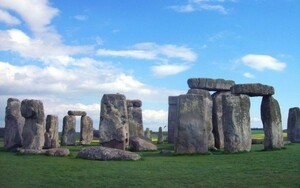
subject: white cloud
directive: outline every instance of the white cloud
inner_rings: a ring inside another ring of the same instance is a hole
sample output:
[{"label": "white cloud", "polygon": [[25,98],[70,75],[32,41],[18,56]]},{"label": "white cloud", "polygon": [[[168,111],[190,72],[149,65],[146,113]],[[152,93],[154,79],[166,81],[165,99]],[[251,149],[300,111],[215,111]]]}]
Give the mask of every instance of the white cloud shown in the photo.
[{"label": "white cloud", "polygon": [[262,71],[266,69],[278,71],[281,71],[285,69],[287,63],[281,62],[273,57],[268,55],[261,55],[253,54],[249,54],[247,55],[246,55],[241,58],[241,62],[242,62],[247,66],[259,71]]},{"label": "white cloud", "polygon": [[186,4],[182,5],[177,5],[169,6],[169,8],[174,10],[175,11],[183,13],[188,13],[198,11],[213,11],[218,12],[222,14],[228,14],[229,12],[229,11],[226,7],[225,9],[224,3],[231,2],[236,2],[232,0],[188,0]]},{"label": "white cloud", "polygon": [[191,49],[184,46],[178,46],[169,44],[165,45],[159,45],[155,43],[139,43],[134,45],[128,50],[113,50],[99,49],[97,52],[98,55],[103,56],[129,57],[132,58],[150,60],[158,60],[170,58],[177,58],[184,61],[188,61],[192,62],[196,60],[197,59],[197,55]]},{"label": "white cloud", "polygon": [[160,77],[172,75],[175,75],[181,72],[188,70],[191,67],[188,65],[172,65],[166,64],[168,65],[159,65],[151,67],[151,69],[154,75]]},{"label": "white cloud", "polygon": [[249,78],[254,78],[256,77],[252,74],[248,72],[245,72],[243,75],[244,77]]},{"label": "white cloud", "polygon": [[155,110],[145,109],[147,110],[143,110],[143,117],[144,129],[149,128],[152,130],[157,131],[159,127],[162,127],[167,126],[168,120],[168,111],[162,110]]},{"label": "white cloud", "polygon": [[88,16],[86,15],[78,15],[74,16],[75,19],[79,21],[84,21],[88,19]]},{"label": "white cloud", "polygon": [[21,23],[19,19],[14,16],[13,16],[8,12],[4,10],[0,9],[0,21],[1,21],[9,25],[19,25]]}]

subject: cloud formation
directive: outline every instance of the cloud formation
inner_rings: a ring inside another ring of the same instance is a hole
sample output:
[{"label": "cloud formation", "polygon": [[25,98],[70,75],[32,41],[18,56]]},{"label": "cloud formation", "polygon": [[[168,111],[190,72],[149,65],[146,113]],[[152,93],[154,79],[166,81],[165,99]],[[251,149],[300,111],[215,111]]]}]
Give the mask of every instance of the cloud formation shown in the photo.
[{"label": "cloud formation", "polygon": [[188,65],[171,65],[167,64],[165,65],[160,65],[152,66],[151,69],[154,75],[160,77],[172,75],[175,75],[181,72],[188,70],[191,67]]},{"label": "cloud formation", "polygon": [[254,78],[256,77],[252,74],[248,72],[245,72],[243,75],[244,77],[253,79]]},{"label": "cloud formation", "polygon": [[247,66],[252,68],[258,71],[263,71],[267,69],[276,71],[280,71],[284,70],[287,65],[283,62],[281,62],[275,58],[271,56],[267,55],[247,54],[249,55],[246,55],[241,58],[241,62]]},{"label": "cloud formation", "polygon": [[7,11],[0,9],[0,21],[6,23],[8,25],[18,25],[22,22],[19,19],[14,16],[10,15]]}]

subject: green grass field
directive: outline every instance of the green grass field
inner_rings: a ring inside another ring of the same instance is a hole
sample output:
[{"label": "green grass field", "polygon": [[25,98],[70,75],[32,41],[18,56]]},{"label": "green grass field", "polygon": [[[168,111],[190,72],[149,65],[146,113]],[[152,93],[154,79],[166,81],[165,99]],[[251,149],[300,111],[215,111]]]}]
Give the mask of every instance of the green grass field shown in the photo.
[{"label": "green grass field", "polygon": [[[76,158],[76,155],[83,146],[78,146],[68,147],[72,154],[68,157],[56,157],[32,155],[22,155],[5,151],[3,150],[3,138],[0,142],[0,187],[6,188],[13,187],[87,187],[295,187],[300,188],[300,144],[293,144],[287,145],[285,149],[273,151],[262,151],[263,147],[261,144],[253,145],[252,151],[248,153],[230,154],[225,154],[219,151],[204,155],[161,155],[159,151],[151,152],[140,152],[142,159],[138,161],[93,161]],[[160,144],[158,149],[172,149],[172,145],[168,144]]]}]

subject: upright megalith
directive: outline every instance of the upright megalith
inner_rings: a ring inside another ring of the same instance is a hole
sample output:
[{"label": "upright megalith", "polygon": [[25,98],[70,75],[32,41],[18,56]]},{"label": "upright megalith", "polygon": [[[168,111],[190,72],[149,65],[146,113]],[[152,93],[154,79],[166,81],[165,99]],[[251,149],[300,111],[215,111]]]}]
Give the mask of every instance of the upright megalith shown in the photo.
[{"label": "upright megalith", "polygon": [[158,136],[157,144],[158,143],[163,143],[163,134],[162,127],[159,127]]},{"label": "upright megalith", "polygon": [[151,139],[151,132],[149,128],[146,128],[144,135],[146,138]]},{"label": "upright megalith", "polygon": [[22,117],[20,107],[21,109],[21,102],[17,99],[13,98],[9,98],[7,101],[6,111],[5,118],[5,126],[4,141],[4,145],[5,149],[9,150],[13,150],[19,147],[22,147],[22,133],[25,121],[26,120]]},{"label": "upright megalith", "polygon": [[101,101],[101,108],[99,128],[100,136],[100,143],[102,146],[120,149],[125,150],[125,147],[129,144],[128,119],[127,106],[126,97],[121,94],[104,94]]},{"label": "upright megalith", "polygon": [[250,96],[266,96],[273,95],[275,92],[273,87],[272,86],[264,85],[259,83],[256,83],[252,84],[237,84],[231,87],[231,93],[234,94],[244,94]]},{"label": "upright megalith", "polygon": [[178,97],[176,96],[169,96],[168,101],[169,105],[168,114],[168,143],[174,143],[175,127],[177,124],[177,119],[178,121],[177,114],[177,103]]},{"label": "upright megalith", "polygon": [[46,120],[46,125],[45,140],[44,147],[47,148],[56,148],[60,147],[59,141],[58,128],[58,116],[54,115],[47,115]]},{"label": "upright megalith", "polygon": [[206,114],[208,109],[206,108],[207,100],[206,98],[200,95],[180,95],[178,98],[178,126],[176,126],[175,145],[174,149],[176,153],[204,153],[208,151],[209,146],[208,139],[209,139],[208,126]]},{"label": "upright megalith", "polygon": [[130,137],[132,136],[137,137],[135,136],[142,137],[144,136],[143,125],[142,110],[141,105],[142,107],[142,101],[140,100],[127,100],[127,107],[128,117],[129,129],[129,133]]},{"label": "upright megalith", "polygon": [[224,148],[224,140],[223,125],[222,121],[223,111],[223,96],[228,95],[230,95],[230,92],[218,91],[220,92],[215,92],[212,96],[213,103],[212,116],[213,131],[215,142],[215,147],[219,149],[222,148]]},{"label": "upright megalith", "polygon": [[41,150],[43,148],[45,139],[44,135],[45,133],[45,120],[44,109],[42,101],[38,100],[30,100],[26,99],[22,101],[21,106],[21,111],[22,115],[25,119],[25,123],[22,134],[22,148],[25,149]]},{"label": "upright megalith", "polygon": [[289,108],[288,120],[287,131],[287,139],[292,142],[300,142],[300,109],[299,107]]},{"label": "upright megalith", "polygon": [[250,98],[246,95],[235,95],[229,94],[231,95],[224,95],[222,99],[223,103],[223,113],[222,120],[224,136],[224,151],[229,152],[234,152],[251,151],[251,139],[250,116],[250,111],[249,113],[250,105]]},{"label": "upright megalith", "polygon": [[262,100],[261,107],[261,117],[263,124],[265,138],[264,136],[264,148],[265,150],[272,149],[279,149],[283,147],[283,143],[282,124],[280,108],[278,101],[271,96],[264,96]]},{"label": "upright megalith", "polygon": [[93,139],[93,120],[88,116],[81,116],[80,133],[80,143],[83,145],[87,145],[91,144],[91,143]]},{"label": "upright megalith", "polygon": [[70,145],[76,145],[76,129],[75,131],[76,123],[76,117],[72,115],[66,115],[63,119],[63,128],[62,132],[61,145],[65,146]]}]

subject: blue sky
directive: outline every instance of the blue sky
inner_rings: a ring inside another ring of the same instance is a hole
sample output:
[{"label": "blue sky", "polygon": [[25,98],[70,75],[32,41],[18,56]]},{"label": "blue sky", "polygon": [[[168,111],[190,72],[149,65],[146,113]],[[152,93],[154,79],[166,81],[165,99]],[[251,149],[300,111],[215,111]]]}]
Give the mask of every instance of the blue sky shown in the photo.
[{"label": "blue sky", "polygon": [[[101,96],[106,93],[122,93],[129,99],[142,99],[144,126],[156,130],[160,126],[167,126],[168,96],[183,94],[188,91],[187,79],[193,77],[202,77],[232,79],[237,83],[260,83],[275,86],[275,98],[280,102],[283,126],[285,129],[289,107],[300,106],[299,68],[300,40],[300,0],[179,0],[153,1],[87,0],[0,0],[0,126],[4,126],[5,107],[8,97],[14,97],[20,99],[30,98],[43,100],[46,114],[57,114],[60,118],[60,130],[62,126],[62,117],[70,110],[84,110],[94,119],[94,127],[98,130]],[[260,106],[261,98],[251,98],[251,127],[261,127],[260,116]]]}]

